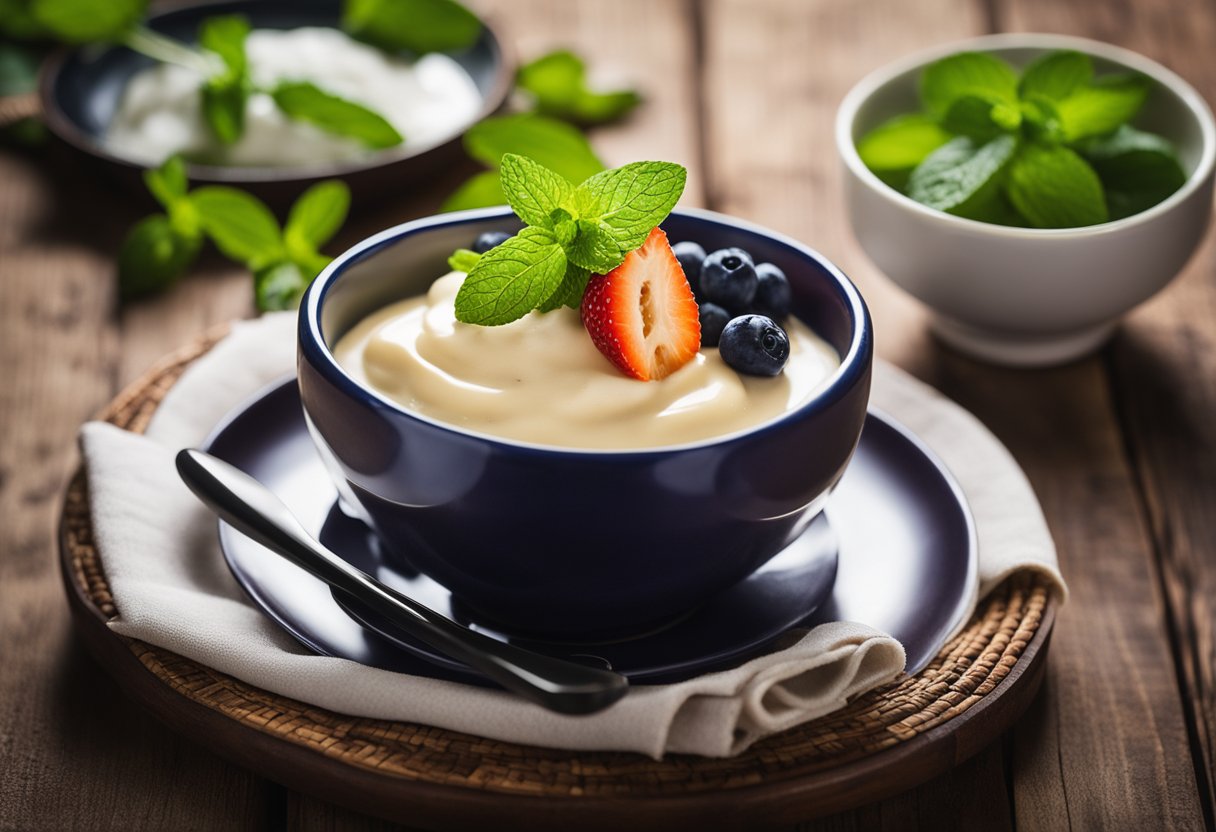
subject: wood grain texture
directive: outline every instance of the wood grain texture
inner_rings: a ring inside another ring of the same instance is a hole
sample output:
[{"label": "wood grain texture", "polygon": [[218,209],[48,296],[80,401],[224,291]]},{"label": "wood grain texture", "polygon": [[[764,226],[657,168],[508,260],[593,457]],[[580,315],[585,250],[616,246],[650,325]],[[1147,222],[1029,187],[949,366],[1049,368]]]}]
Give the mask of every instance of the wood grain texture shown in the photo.
[{"label": "wood grain texture", "polygon": [[[1216,780],[1216,544],[1216,324],[1216,241],[1210,236],[1174,284],[1127,319],[1107,358],[1116,403],[1151,524],[1151,532],[1168,606],[1173,652],[1181,672],[1193,732],[1192,745],[1204,782],[1200,784],[1212,825],[1212,785]],[[1216,65],[1211,58],[1211,45],[1216,42],[1216,4],[1203,0],[1169,0],[1114,9],[1083,10],[1074,5],[1032,0],[1020,0],[999,6],[1002,23],[1016,29],[1045,29],[1106,40],[1139,52],[1181,74],[1209,103],[1216,100]]]},{"label": "wood grain texture", "polygon": [[0,391],[0,626],[0,770],[0,829],[119,829],[134,823],[152,828],[257,828],[264,817],[266,788],[258,778],[230,766],[172,734],[121,695],[106,673],[90,661],[71,634],[52,548],[58,494],[76,460],[76,427],[113,394],[120,337],[114,319],[112,248],[131,218],[126,209],[96,211],[111,201],[104,189],[87,187],[74,178],[75,165],[57,156],[42,160],[0,152],[0,349],[8,357]]}]

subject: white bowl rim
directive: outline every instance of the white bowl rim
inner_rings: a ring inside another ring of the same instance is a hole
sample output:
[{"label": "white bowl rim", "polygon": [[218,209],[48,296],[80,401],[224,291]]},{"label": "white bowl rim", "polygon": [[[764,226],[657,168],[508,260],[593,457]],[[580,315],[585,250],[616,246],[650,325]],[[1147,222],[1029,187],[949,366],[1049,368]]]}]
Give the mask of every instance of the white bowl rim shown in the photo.
[{"label": "white bowl rim", "polygon": [[[837,150],[849,171],[872,190],[903,208],[946,224],[999,237],[1029,239],[1094,237],[1114,233],[1149,221],[1170,211],[1189,197],[1211,176],[1216,159],[1216,122],[1205,100],[1186,80],[1157,62],[1128,49],[1081,37],[1043,33],[1002,33],[959,40],[925,49],[884,65],[868,74],[847,93],[837,111],[835,130]],[[883,182],[862,162],[852,136],[852,129],[859,109],[876,91],[900,76],[931,62],[962,51],[993,51],[1018,48],[1035,48],[1079,51],[1142,73],[1169,89],[1183,101],[1199,126],[1203,138],[1200,159],[1184,185],[1160,203],[1128,217],[1095,225],[1053,229],[1026,228],[989,223],[957,216],[923,205]]]}]

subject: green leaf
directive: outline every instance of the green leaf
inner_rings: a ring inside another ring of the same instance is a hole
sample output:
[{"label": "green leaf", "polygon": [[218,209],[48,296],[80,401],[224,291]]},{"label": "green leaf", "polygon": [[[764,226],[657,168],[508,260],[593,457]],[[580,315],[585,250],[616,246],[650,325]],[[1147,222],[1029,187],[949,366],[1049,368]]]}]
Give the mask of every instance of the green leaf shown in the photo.
[{"label": "green leaf", "polygon": [[41,60],[39,53],[32,48],[6,41],[0,40],[0,96],[19,95],[36,90],[38,74]]},{"label": "green leaf", "polygon": [[580,185],[579,190],[589,195],[593,200],[595,215],[602,230],[610,236],[619,248],[621,257],[642,245],[651,230],[667,217],[683,192],[687,174],[686,169],[674,162],[642,162],[632,163],[594,175]]},{"label": "green leaf", "polygon": [[594,220],[578,220],[577,231],[573,241],[566,247],[566,256],[572,263],[596,273],[605,273],[621,264],[624,253],[611,229]]},{"label": "green leaf", "polygon": [[579,182],[604,169],[604,165],[596,156],[584,135],[577,129],[561,121],[530,114],[517,114],[486,119],[470,128],[465,134],[464,145],[470,156],[497,170],[505,154],[516,154],[526,156],[555,172],[571,182]]},{"label": "green leaf", "polygon": [[289,261],[276,261],[257,270],[254,276],[255,301],[257,309],[262,312],[292,309],[298,305],[301,295],[311,281],[296,263]]},{"label": "green leaf", "polygon": [[1016,153],[1018,142],[1016,136],[1005,134],[981,145],[965,137],[956,138],[937,150],[912,172],[908,185],[908,196],[932,208],[972,219],[978,216],[999,193],[1001,177]]},{"label": "green leaf", "polygon": [[576,309],[581,305],[582,298],[591,274],[588,270],[574,263],[568,262],[561,282],[551,296],[538,307],[541,312],[548,312],[561,307],[566,306]]},{"label": "green leaf", "polygon": [[939,126],[936,120],[921,114],[912,114],[893,118],[867,133],[857,144],[857,150],[864,164],[882,180],[898,190],[902,190],[912,169],[918,165],[933,151],[950,140],[951,136]]},{"label": "green leaf", "polygon": [[[966,136],[981,144],[987,142],[1003,132],[1010,132],[1020,125],[1021,118],[1020,109],[1013,109],[1007,104],[972,95],[967,95],[955,100],[950,106],[942,121],[942,127],[949,133]],[[997,124],[998,113],[1002,123]]]},{"label": "green leaf", "polygon": [[278,224],[274,216],[264,203],[243,191],[225,186],[204,186],[190,193],[190,200],[198,212],[202,226],[222,253],[231,258],[244,263],[256,270],[286,256]]},{"label": "green leaf", "polygon": [[1071,149],[1061,146],[1048,146],[1029,144],[1022,149],[1010,167],[1007,186],[1008,198],[1015,208],[1032,226],[1040,228],[1062,228],[1092,225],[1107,221],[1108,215],[1101,183],[1093,168]]},{"label": "green leaf", "polygon": [[506,204],[506,198],[502,188],[498,171],[485,171],[470,178],[445,200],[440,210],[446,212],[498,206]]},{"label": "green leaf", "polygon": [[201,241],[198,237],[190,238],[177,233],[166,216],[157,214],[145,218],[133,227],[124,241],[118,256],[118,273],[120,293],[125,298],[140,296],[165,289],[177,280],[194,261],[198,253]]},{"label": "green leaf", "polygon": [[341,227],[347,216],[351,200],[349,187],[340,180],[326,180],[310,187],[295,201],[290,210],[284,232],[284,237],[290,249],[293,244],[304,245],[314,250],[327,243]]},{"label": "green leaf", "polygon": [[33,18],[58,39],[71,43],[80,43],[120,40],[143,19],[148,0],[106,0],[102,3],[95,0],[33,0],[31,7]]},{"label": "green leaf", "polygon": [[428,52],[458,50],[472,45],[481,33],[481,22],[472,12],[454,0],[346,0],[341,26],[350,34],[389,50],[405,49],[420,54]]},{"label": "green leaf", "polygon": [[1110,135],[1081,142],[1076,148],[1092,166],[1103,184],[1111,219],[1119,219],[1147,209],[1163,201],[1185,184],[1187,177],[1170,143],[1162,137],[1135,129],[1125,125]]},{"label": "green leaf", "polygon": [[1071,142],[1088,137],[1102,135],[1111,132],[1134,117],[1144,103],[1152,83],[1147,77],[1137,74],[1123,74],[1112,76],[1100,77],[1093,85],[1080,89],[1067,98],[1056,103],[1056,109],[1059,117],[1065,140]]},{"label": "green leaf", "polygon": [[929,113],[940,118],[945,115],[955,101],[965,96],[978,96],[996,102],[1016,104],[1018,79],[1016,73],[1008,64],[992,55],[978,52],[962,52],[937,61],[927,66],[921,74],[920,91],[922,102]]},{"label": "green leaf", "polygon": [[234,77],[244,77],[249,70],[245,48],[246,39],[251,30],[248,19],[241,15],[223,15],[206,18],[200,27],[198,41],[200,46],[216,54],[221,58],[228,73]]},{"label": "green leaf", "polygon": [[396,146],[404,140],[401,134],[382,116],[359,104],[323,91],[310,82],[282,82],[273,89],[272,95],[277,105],[289,118],[308,122],[328,132],[354,139],[373,149],[381,149]]},{"label": "green leaf", "polygon": [[619,119],[639,104],[642,99],[635,90],[620,90],[609,92],[594,92],[586,86],[586,70],[584,62],[569,50],[559,50],[543,56],[521,67],[517,76],[517,86],[532,95],[539,112],[582,124],[597,124]]},{"label": "green leaf", "polygon": [[184,162],[180,156],[174,155],[169,158],[158,168],[146,170],[143,176],[144,181],[149,190],[161,205],[167,208],[186,197],[188,188],[188,183]]},{"label": "green leaf", "polygon": [[522,317],[553,295],[562,281],[566,270],[566,257],[548,229],[530,226],[483,255],[460,287],[455,302],[456,318],[462,322],[491,326],[509,323]]},{"label": "green leaf", "polygon": [[1022,98],[1040,97],[1049,101],[1062,101],[1078,90],[1089,85],[1094,75],[1093,65],[1089,56],[1076,51],[1057,51],[1045,55],[1032,62],[1025,70],[1019,84],[1019,93]]},{"label": "green leaf", "polygon": [[565,178],[528,157],[511,153],[502,156],[500,172],[502,189],[510,206],[521,219],[529,225],[553,228],[554,223],[551,215],[569,201],[574,189],[573,185]]},{"label": "green leaf", "polygon": [[471,250],[462,248],[455,251],[448,259],[448,265],[452,270],[468,273],[475,267],[482,255]]},{"label": "green leaf", "polygon": [[206,82],[201,91],[202,111],[206,122],[215,138],[223,144],[234,144],[244,132],[245,115],[249,93],[249,86],[241,80],[217,78]]}]

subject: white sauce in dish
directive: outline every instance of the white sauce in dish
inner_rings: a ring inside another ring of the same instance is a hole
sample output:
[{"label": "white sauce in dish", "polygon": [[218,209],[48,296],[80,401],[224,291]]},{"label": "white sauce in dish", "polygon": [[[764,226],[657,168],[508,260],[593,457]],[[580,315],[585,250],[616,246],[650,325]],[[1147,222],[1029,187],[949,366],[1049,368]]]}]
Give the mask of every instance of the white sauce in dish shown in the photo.
[{"label": "white sauce in dish", "polygon": [[742,376],[725,364],[715,348],[703,348],[693,361],[661,381],[642,382],[626,377],[600,354],[583,328],[577,311],[565,308],[546,313],[533,312],[511,324],[489,328],[455,321],[454,300],[465,274],[454,271],[434,282],[427,295],[398,302],[375,312],[342,337],[333,350],[338,363],[357,380],[409,409],[444,423],[496,437],[545,445],[584,449],[645,449],[675,445],[722,436],[767,422],[809,400],[841,364],[836,351],[792,316],[783,324],[791,340],[791,353],[784,372],[773,378]]},{"label": "white sauce in dish", "polygon": [[[411,62],[355,40],[335,28],[305,27],[292,30],[254,30],[245,43],[252,77],[256,86],[268,88],[283,80],[310,81],[323,90],[361,104],[384,116],[405,138],[405,147],[426,147],[454,137],[475,120],[483,104],[478,88],[463,67],[447,55],[433,53]],[[110,153],[151,166],[178,152],[195,161],[223,165],[287,167],[359,159],[378,152],[350,139],[336,136],[305,122],[290,120],[279,111],[268,93],[254,93],[247,103],[245,133],[236,143],[226,146],[214,139],[202,117],[199,90],[204,76],[190,68],[159,63],[132,76],[103,140]]]}]

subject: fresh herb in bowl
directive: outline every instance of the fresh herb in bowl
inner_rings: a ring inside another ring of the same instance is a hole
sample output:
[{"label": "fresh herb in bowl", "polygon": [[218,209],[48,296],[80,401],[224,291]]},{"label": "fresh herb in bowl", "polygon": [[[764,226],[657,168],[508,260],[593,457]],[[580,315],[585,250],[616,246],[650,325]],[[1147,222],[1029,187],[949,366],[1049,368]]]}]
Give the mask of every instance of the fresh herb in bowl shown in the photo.
[{"label": "fresh herb in bowl", "polygon": [[982,52],[961,52],[926,66],[919,80],[922,112],[898,116],[874,128],[857,142],[857,151],[867,167],[885,182],[920,203],[957,216],[996,224],[1041,228],[1063,228],[1093,225],[1129,216],[1161,202],[1183,185],[1187,178],[1168,139],[1130,126],[1152,89],[1152,80],[1137,73],[1096,74],[1090,56],[1076,51],[1056,51],[1035,60],[1020,74],[1001,58]]}]

